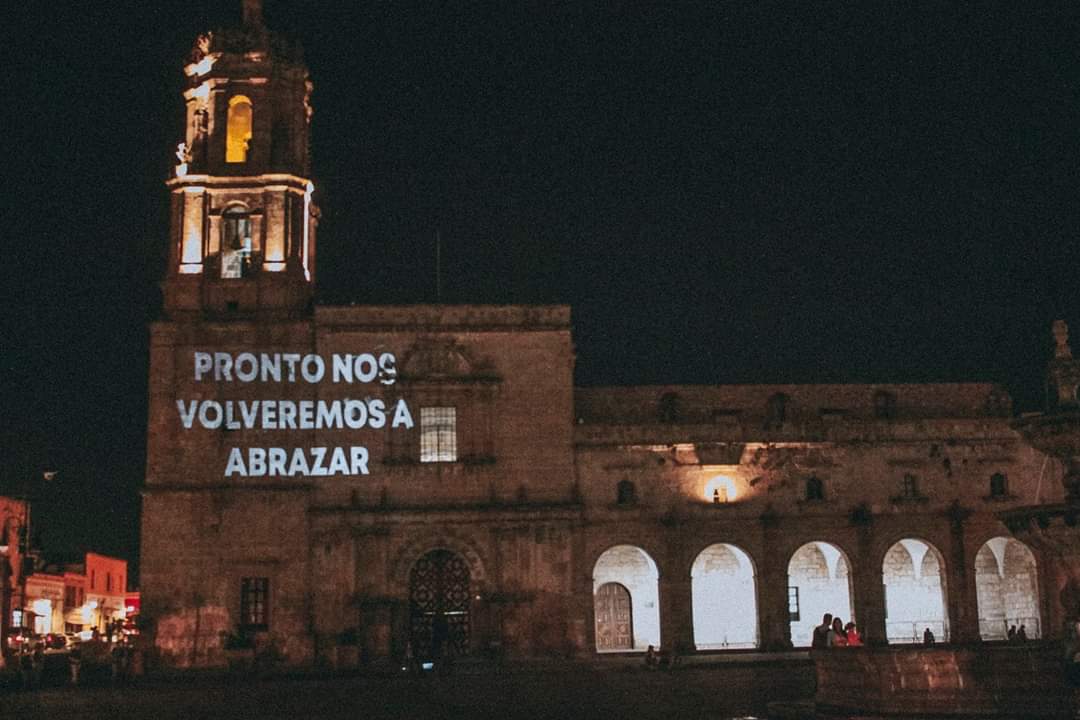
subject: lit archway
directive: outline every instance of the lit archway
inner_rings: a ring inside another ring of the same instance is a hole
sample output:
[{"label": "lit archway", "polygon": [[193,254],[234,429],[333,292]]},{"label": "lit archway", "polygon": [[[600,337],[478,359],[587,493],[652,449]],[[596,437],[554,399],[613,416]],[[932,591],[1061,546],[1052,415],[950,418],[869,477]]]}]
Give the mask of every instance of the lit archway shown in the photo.
[{"label": "lit archway", "polygon": [[227,130],[226,145],[226,163],[243,163],[247,161],[250,141],[252,137],[253,117],[252,101],[244,95],[236,95],[229,99],[226,126]]},{"label": "lit archway", "polygon": [[841,618],[845,624],[850,620],[854,621],[851,587],[851,567],[843,551],[831,543],[820,541],[813,541],[802,546],[793,554],[788,566],[788,599],[791,640],[796,647],[806,647],[811,645],[814,627],[820,624],[825,613]]},{"label": "lit archway", "polygon": [[645,651],[649,645],[660,647],[660,624],[658,582],[659,574],[656,564],[644,550],[635,546],[617,545],[605,551],[598,559],[594,568],[594,608],[596,619],[596,646],[598,652],[632,651]]},{"label": "lit archway", "polygon": [[945,607],[945,567],[942,555],[935,547],[921,540],[906,537],[893,545],[886,554],[883,563],[883,578],[886,600],[886,633],[889,644],[923,643],[926,629],[930,630],[936,641],[948,641],[949,625]]},{"label": "lit archway", "polygon": [[755,573],[751,559],[742,549],[729,544],[715,544],[706,548],[698,555],[691,569],[694,640],[697,649],[754,648],[758,645]]},{"label": "lit archway", "polygon": [[1025,544],[1013,538],[995,537],[983,544],[976,556],[975,565],[980,638],[984,640],[1006,640],[1009,627],[1023,628],[1028,639],[1041,637],[1041,614],[1039,608],[1038,575],[1035,556]]}]

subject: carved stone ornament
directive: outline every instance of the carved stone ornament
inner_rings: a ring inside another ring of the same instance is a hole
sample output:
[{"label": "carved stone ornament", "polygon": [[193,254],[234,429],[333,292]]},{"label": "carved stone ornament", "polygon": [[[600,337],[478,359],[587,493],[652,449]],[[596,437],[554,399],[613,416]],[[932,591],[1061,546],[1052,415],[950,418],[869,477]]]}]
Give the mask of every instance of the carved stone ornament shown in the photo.
[{"label": "carved stone ornament", "polygon": [[191,154],[185,141],[178,143],[175,155],[179,164],[189,163],[191,160]]},{"label": "carved stone ornament", "polygon": [[199,35],[196,39],[190,54],[189,61],[193,63],[197,63],[207,56],[210,52],[213,40],[213,32],[208,32]]}]

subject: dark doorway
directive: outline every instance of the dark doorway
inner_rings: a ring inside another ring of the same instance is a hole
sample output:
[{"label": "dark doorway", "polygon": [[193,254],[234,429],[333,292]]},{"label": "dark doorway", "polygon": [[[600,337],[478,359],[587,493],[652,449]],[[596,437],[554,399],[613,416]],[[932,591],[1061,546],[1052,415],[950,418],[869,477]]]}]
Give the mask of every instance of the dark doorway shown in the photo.
[{"label": "dark doorway", "polygon": [[627,588],[619,583],[609,582],[600,586],[596,593],[595,604],[597,649],[602,652],[606,651],[633,650],[633,642],[631,597]]},{"label": "dark doorway", "polygon": [[415,655],[419,658],[437,658],[446,655],[462,655],[468,653],[469,643],[470,570],[466,562],[457,554],[447,550],[434,550],[423,556],[413,567],[410,574],[410,637]]}]

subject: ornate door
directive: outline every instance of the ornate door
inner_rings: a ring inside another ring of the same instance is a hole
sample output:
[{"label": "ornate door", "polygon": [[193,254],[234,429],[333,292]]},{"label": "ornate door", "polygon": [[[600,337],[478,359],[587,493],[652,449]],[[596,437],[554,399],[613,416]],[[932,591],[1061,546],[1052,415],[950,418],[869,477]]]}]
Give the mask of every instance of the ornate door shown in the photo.
[{"label": "ornate door", "polygon": [[595,595],[596,636],[597,648],[600,651],[628,650],[633,649],[631,597],[627,588],[618,583],[611,582],[600,586]]},{"label": "ornate door", "polygon": [[413,567],[410,574],[410,634],[414,655],[418,658],[440,657],[445,654],[462,655],[468,651],[469,636],[470,574],[468,564],[457,554],[447,550],[435,550],[422,557]]}]

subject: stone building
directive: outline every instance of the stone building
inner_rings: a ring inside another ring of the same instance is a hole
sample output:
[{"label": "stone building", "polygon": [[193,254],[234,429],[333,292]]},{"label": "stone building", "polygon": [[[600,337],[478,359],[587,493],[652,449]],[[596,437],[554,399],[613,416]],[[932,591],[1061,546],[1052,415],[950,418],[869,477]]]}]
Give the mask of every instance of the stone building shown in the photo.
[{"label": "stone building", "polygon": [[200,36],[187,67],[187,131],[170,181],[172,223],[163,317],[152,325],[148,454],[142,529],[142,610],[164,661],[179,666],[221,664],[229,644],[249,644],[298,664],[333,659],[341,646],[356,646],[371,661],[417,653],[561,657],[644,651],[648,644],[693,653],[805,645],[824,611],[856,620],[869,642],[914,642],[929,628],[940,640],[1002,640],[1009,625],[1025,625],[1029,637],[1058,635],[1063,613],[1048,581],[1053,561],[1014,539],[995,513],[1062,498],[1061,463],[1031,448],[1010,426],[1011,399],[990,384],[715,386],[575,388],[570,312],[565,306],[314,306],[317,210],[308,157],[310,81],[296,48],[265,28],[258,2],[248,1],[242,28]]}]

